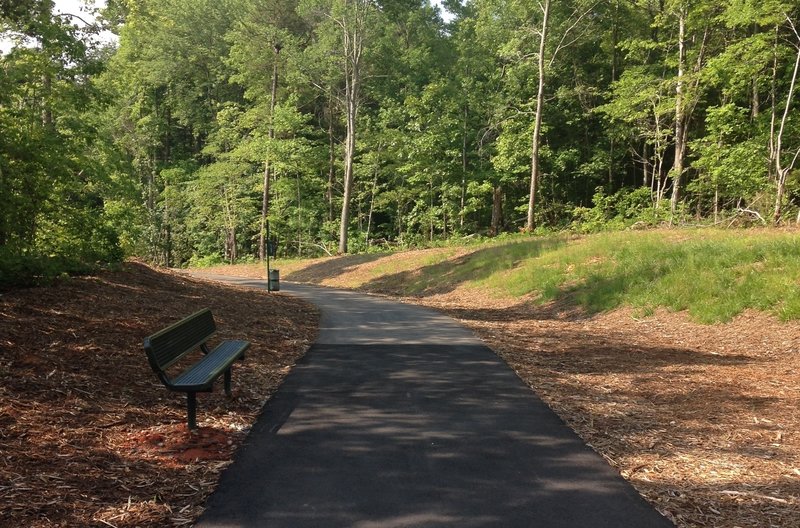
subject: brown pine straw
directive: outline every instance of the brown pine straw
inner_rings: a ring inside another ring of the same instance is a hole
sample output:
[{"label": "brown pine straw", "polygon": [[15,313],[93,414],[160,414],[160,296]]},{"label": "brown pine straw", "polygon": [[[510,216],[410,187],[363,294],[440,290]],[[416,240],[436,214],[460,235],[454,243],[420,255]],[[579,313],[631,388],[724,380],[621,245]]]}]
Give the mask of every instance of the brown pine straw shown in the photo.
[{"label": "brown pine straw", "polygon": [[[0,526],[52,527],[97,526],[125,527],[188,526],[197,518],[222,469],[228,465],[262,406],[316,336],[317,312],[311,305],[287,296],[214,284],[130,263],[124,271],[68,280],[55,286],[0,292]],[[210,306],[219,327],[219,338],[247,338],[252,344],[245,361],[234,365],[232,398],[225,397],[220,379],[213,393],[198,395],[198,432],[186,431],[185,394],[168,392],[151,371],[142,347],[142,338],[203,307]]]}]

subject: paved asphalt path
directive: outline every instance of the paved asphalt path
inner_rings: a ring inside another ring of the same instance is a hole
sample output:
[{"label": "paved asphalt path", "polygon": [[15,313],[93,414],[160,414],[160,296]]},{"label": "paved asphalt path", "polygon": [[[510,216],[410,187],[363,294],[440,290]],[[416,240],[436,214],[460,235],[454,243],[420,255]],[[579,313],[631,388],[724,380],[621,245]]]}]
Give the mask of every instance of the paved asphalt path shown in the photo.
[{"label": "paved asphalt path", "polygon": [[[601,457],[592,451],[535,396],[503,361],[452,319],[429,310],[361,294],[309,286],[282,284],[282,290],[314,302],[322,310],[320,337],[267,404],[233,464],[226,469],[197,526],[203,528],[286,527],[543,527],[619,528],[674,526],[645,502]],[[264,281],[227,278],[231,282],[264,288]]]}]

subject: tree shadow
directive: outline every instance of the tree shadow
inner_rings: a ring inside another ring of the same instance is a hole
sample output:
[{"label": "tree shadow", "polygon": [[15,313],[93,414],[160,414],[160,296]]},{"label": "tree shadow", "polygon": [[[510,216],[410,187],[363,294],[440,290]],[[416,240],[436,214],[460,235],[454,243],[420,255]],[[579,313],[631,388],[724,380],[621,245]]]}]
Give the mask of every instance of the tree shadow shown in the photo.
[{"label": "tree shadow", "polygon": [[469,253],[415,270],[401,272],[378,277],[364,284],[359,290],[397,295],[406,295],[410,292],[413,296],[424,297],[452,292],[465,283],[485,280],[496,273],[511,270],[527,259],[538,257],[544,253],[566,245],[569,240],[566,236],[556,238],[539,238],[478,249]]},{"label": "tree shadow", "polygon": [[376,261],[387,257],[391,255],[390,253],[370,253],[364,254],[346,255],[320,259],[319,261],[304,268],[289,273],[285,276],[285,280],[303,283],[320,284],[326,279],[338,276],[348,272],[352,271],[360,265]]},{"label": "tree shadow", "polygon": [[294,370],[267,406],[236,461],[225,473],[197,526],[237,525],[304,526],[545,526],[558,527],[666,526],[670,525],[641,500],[600,457],[596,456],[487,349],[480,345],[346,345],[316,345]]},{"label": "tree shadow", "polygon": [[[606,327],[601,336],[594,327],[581,324],[535,324],[541,312],[520,306],[515,315],[519,321],[531,320],[532,326],[516,323],[484,330],[500,355],[585,441],[618,465],[631,481],[649,499],[682,516],[681,525],[744,525],[750,520],[774,514],[788,525],[796,525],[798,510],[793,498],[798,485],[774,472],[794,461],[796,450],[793,440],[781,440],[794,429],[791,414],[797,403],[794,393],[759,388],[770,382],[773,358],[751,354],[745,343],[738,352],[722,354],[710,353],[663,340],[631,339],[634,328]],[[473,322],[505,320],[505,310],[457,311],[461,317],[470,317]]]}]

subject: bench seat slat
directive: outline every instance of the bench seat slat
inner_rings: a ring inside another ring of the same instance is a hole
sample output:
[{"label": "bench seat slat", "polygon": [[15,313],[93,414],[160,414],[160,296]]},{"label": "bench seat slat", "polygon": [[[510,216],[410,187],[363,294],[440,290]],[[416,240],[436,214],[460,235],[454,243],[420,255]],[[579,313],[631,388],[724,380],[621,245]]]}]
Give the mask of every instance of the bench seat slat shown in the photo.
[{"label": "bench seat slat", "polygon": [[215,379],[231,365],[233,361],[242,356],[249,346],[249,342],[238,340],[230,340],[223,342],[198,362],[171,380],[170,385],[173,390],[186,391],[204,391],[210,389]]}]

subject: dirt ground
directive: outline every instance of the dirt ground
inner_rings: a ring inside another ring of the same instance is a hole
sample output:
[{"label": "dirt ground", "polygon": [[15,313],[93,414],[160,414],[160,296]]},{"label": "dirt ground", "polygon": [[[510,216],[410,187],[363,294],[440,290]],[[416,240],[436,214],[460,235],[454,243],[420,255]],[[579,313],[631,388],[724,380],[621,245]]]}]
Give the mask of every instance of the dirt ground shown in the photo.
[{"label": "dirt ground", "polygon": [[[530,300],[498,299],[494,293],[465,288],[438,292],[434,289],[419,297],[402,298],[402,276],[376,279],[372,271],[378,261],[329,260],[287,275],[287,279],[336,286],[360,285],[358,289],[436,308],[463,322],[495,350],[546,403],[593,448],[607,459],[648,501],[680,527],[800,527],[800,322],[783,323],[760,312],[746,312],[728,324],[702,325],[691,322],[686,314],[661,311],[642,319],[629,309],[587,315],[567,299],[542,306]],[[393,259],[407,259],[400,254],[380,258],[380,266],[391,269]],[[238,273],[257,277],[259,270],[242,268]]]},{"label": "dirt ground", "polygon": [[[284,295],[225,286],[129,263],[120,271],[67,280],[54,286],[0,292],[0,527],[141,527],[186,526],[202,512],[202,505],[265,402],[314,339],[318,325],[318,312],[305,302]],[[219,339],[234,338],[252,341],[244,361],[233,366],[233,397],[225,397],[220,379],[213,393],[198,394],[198,430],[187,431],[185,395],[167,391],[150,369],[142,345],[144,337],[204,307],[210,307],[217,323]]]}]

